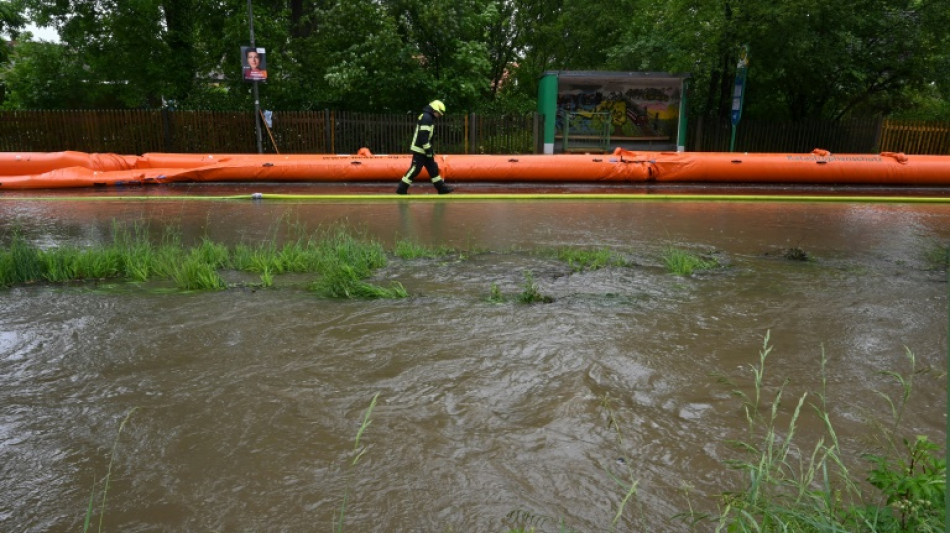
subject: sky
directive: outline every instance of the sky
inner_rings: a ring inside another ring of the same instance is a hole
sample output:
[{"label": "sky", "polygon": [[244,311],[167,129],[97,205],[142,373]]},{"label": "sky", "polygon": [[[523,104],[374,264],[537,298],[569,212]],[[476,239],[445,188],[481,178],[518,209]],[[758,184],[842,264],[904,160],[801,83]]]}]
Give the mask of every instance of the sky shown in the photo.
[{"label": "sky", "polygon": [[34,40],[41,41],[59,42],[59,36],[55,29],[51,28],[39,28],[32,24],[26,26],[26,30],[31,32],[34,36]]}]

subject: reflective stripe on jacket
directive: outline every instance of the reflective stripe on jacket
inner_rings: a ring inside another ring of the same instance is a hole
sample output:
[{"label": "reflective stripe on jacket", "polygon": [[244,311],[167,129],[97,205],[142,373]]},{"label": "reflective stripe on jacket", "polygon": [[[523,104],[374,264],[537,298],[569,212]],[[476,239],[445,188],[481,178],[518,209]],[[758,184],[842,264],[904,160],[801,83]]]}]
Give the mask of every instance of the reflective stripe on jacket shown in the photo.
[{"label": "reflective stripe on jacket", "polygon": [[417,153],[424,154],[432,151],[432,141],[434,137],[434,117],[433,110],[427,105],[422,114],[419,115],[410,150]]}]

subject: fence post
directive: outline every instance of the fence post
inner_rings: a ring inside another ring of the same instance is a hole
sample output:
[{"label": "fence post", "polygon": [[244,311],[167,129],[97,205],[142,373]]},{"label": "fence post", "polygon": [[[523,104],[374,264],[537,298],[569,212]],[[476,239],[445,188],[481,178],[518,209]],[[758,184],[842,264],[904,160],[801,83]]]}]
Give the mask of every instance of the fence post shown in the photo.
[{"label": "fence post", "polygon": [[173,145],[173,133],[171,123],[171,116],[170,118],[171,111],[164,107],[161,111],[161,122],[163,134],[162,136],[163,142],[162,151],[167,152],[173,152],[177,150],[171,148]]},{"label": "fence post", "polygon": [[533,150],[536,155],[543,151],[543,140],[542,136],[543,128],[544,115],[534,111],[533,116],[533,133],[534,143]]},{"label": "fence post", "polygon": [[332,146],[332,137],[331,132],[332,126],[330,123],[330,113],[329,109],[324,109],[324,118],[323,122],[324,132],[324,146],[327,153],[333,153]]},{"label": "fence post", "polygon": [[477,119],[475,113],[470,113],[468,118],[469,138],[465,148],[465,153],[468,154],[477,151],[477,140],[478,136],[477,129]]},{"label": "fence post", "polygon": [[881,115],[876,119],[875,132],[875,136],[873,144],[873,151],[880,152],[884,151],[882,145],[883,135],[883,131],[885,127],[886,121]]},{"label": "fence post", "polygon": [[704,122],[704,118],[702,114],[698,115],[696,118],[696,126],[694,129],[693,140],[694,138],[694,145],[692,151],[703,151]]}]

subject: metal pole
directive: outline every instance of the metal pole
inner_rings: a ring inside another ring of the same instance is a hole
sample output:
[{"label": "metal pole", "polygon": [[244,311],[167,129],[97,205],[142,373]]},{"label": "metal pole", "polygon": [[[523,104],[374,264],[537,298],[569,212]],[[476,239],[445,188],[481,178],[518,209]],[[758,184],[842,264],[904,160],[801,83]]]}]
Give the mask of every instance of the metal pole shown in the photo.
[{"label": "metal pole", "polygon": [[[262,145],[262,134],[260,120],[260,108],[259,95],[258,80],[252,80],[253,86],[254,108],[254,117],[256,133],[257,149],[259,154],[263,152]],[[247,0],[249,21],[250,43],[252,48],[256,47],[255,40],[253,20],[252,0]]]}]

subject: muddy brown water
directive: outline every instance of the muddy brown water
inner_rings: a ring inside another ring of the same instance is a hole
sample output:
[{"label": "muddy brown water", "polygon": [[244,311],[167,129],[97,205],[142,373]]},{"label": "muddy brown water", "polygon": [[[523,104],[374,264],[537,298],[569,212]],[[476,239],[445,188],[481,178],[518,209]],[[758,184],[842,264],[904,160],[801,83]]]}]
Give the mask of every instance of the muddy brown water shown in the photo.
[{"label": "muddy brown water", "polygon": [[[131,283],[40,284],[0,290],[0,531],[80,531],[93,484],[105,475],[113,458],[104,522],[106,531],[331,531],[345,494],[345,531],[506,531],[515,515],[543,530],[607,531],[625,491],[613,478],[639,483],[617,530],[690,531],[675,515],[690,507],[714,513],[719,493],[742,486],[725,461],[738,457],[728,440],[753,441],[733,389],[750,390],[751,372],[767,334],[773,347],[767,366],[768,396],[788,377],[786,413],[805,391],[812,402],[821,388],[821,353],[827,356],[828,408],[852,462],[878,444],[867,420],[888,421],[889,408],[876,391],[899,393],[886,371],[910,372],[906,351],[914,352],[918,371],[901,434],[924,434],[944,448],[946,420],[947,274],[930,268],[926,252],[950,242],[950,208],[941,204],[560,200],[526,201],[466,201],[460,196],[442,201],[219,201],[168,199],[55,201],[22,199],[0,201],[0,235],[16,228],[40,246],[109,242],[113,221],[179,226],[190,239],[205,235],[228,244],[268,237],[282,218],[318,226],[344,222],[364,229],[388,247],[399,238],[469,251],[439,260],[392,260],[373,280],[403,283],[411,298],[381,301],[329,301],[292,286],[186,293]],[[603,246],[624,254],[634,265],[580,273],[532,249]],[[670,244],[715,256],[725,268],[684,278],[667,273],[659,257]],[[523,289],[528,271],[552,304],[488,303],[492,283],[513,300]],[[373,395],[379,396],[355,466],[354,440]],[[821,428],[803,419],[800,438],[806,455]],[[781,254],[792,247],[805,251],[814,261],[789,261]],[[134,407],[134,411],[117,442],[119,424]]]}]

